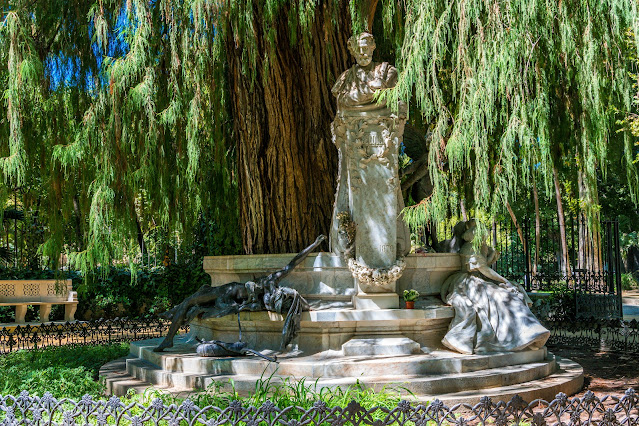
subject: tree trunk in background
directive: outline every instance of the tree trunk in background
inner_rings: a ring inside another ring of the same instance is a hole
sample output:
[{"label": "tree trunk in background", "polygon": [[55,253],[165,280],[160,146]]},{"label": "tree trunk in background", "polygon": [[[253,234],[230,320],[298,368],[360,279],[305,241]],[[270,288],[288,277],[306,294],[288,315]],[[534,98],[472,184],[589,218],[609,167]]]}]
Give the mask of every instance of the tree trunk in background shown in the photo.
[{"label": "tree trunk in background", "polygon": [[[591,250],[590,237],[584,215],[580,215],[578,219],[578,229],[579,237],[578,256],[577,254],[578,262],[577,262],[579,270],[591,270],[592,266],[592,255]],[[581,172],[578,172],[578,186],[580,199],[582,197],[584,185]]]},{"label": "tree trunk in background", "polygon": [[561,195],[561,189],[558,174],[558,170],[556,165],[553,165],[553,177],[557,207],[559,230],[560,234],[561,246],[562,272],[568,277],[571,275],[566,233],[564,213]]},{"label": "tree trunk in background", "polygon": [[[579,220],[579,233],[580,237],[579,246],[579,262],[580,268],[599,272],[603,270],[603,263],[601,237],[600,231],[591,229],[585,219]],[[585,178],[582,170],[578,170],[578,187],[580,200],[586,199],[586,187]]]},{"label": "tree trunk in background", "polygon": [[[332,142],[330,127],[336,110],[331,88],[337,76],[348,68],[351,61],[347,48],[347,41],[350,34],[350,18],[347,2],[326,2],[317,9],[314,22],[311,26],[310,49],[304,50],[301,33],[295,43],[291,44],[288,23],[288,9],[283,7],[276,25],[276,54],[268,64],[258,57],[255,82],[242,73],[242,59],[232,30],[227,40],[231,108],[237,147],[240,221],[244,253],[296,253],[315,240],[319,234],[327,234],[330,226],[337,170],[337,151]],[[254,22],[260,52],[267,50],[267,41],[260,22]],[[335,25],[331,25],[331,16],[339,16]],[[263,14],[258,10],[254,15],[256,20]],[[332,7],[343,9],[335,13]]]},{"label": "tree trunk in background", "polygon": [[83,225],[82,215],[78,198],[76,193],[73,197],[74,221],[74,225],[76,236],[77,251],[81,251],[84,250],[84,233],[82,223]]},{"label": "tree trunk in background", "polygon": [[460,199],[460,210],[463,222],[464,221],[468,221],[468,217],[464,201],[463,199]]},{"label": "tree trunk in background", "polygon": [[506,207],[508,211],[514,226],[523,248],[525,252],[526,250],[526,244],[524,238],[522,229],[520,225],[517,220],[516,216],[509,203],[510,202],[506,202]]},{"label": "tree trunk in background", "polygon": [[541,241],[541,219],[540,214],[538,193],[535,176],[534,175],[532,179],[533,185],[533,196],[535,211],[535,251],[533,267],[532,271],[533,275],[537,275],[537,270],[539,263],[539,256]]},{"label": "tree trunk in background", "polygon": [[531,270],[530,260],[529,249],[527,245],[527,238],[524,238],[524,234],[521,226],[517,220],[516,216],[509,202],[506,202],[506,206],[509,213],[512,221],[514,225],[522,246],[524,254],[524,261],[527,262],[527,271]]}]

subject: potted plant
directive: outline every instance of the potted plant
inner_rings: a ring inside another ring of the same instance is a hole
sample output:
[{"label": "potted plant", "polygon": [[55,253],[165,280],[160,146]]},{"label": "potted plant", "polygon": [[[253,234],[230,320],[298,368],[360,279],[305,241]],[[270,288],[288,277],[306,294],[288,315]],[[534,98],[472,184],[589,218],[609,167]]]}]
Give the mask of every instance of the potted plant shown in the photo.
[{"label": "potted plant", "polygon": [[406,305],[406,309],[414,309],[415,299],[416,301],[419,297],[419,293],[417,290],[412,289],[408,290],[404,290],[403,295],[404,300]]}]

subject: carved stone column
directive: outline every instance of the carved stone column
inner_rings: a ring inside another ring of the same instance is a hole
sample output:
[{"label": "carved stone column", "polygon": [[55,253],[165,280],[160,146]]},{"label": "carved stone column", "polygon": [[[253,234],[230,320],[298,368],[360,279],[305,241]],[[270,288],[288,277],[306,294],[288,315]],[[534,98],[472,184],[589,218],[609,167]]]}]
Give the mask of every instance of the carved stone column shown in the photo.
[{"label": "carved stone column", "polygon": [[[355,115],[338,115],[332,125],[333,139],[340,152],[340,164],[332,234],[334,250],[344,254],[354,278],[357,293],[353,300],[356,309],[386,309],[399,307],[399,298],[396,292],[396,282],[403,272],[404,265],[403,257],[410,245],[408,231],[399,216],[403,206],[398,170],[398,159],[405,118],[391,114],[389,108]],[[340,244],[338,213],[347,212],[355,226],[355,241]],[[343,247],[350,244],[351,248]]]},{"label": "carved stone column", "polygon": [[395,87],[398,76],[396,68],[386,62],[371,62],[376,44],[372,35],[365,32],[349,38],[349,50],[358,63],[340,75],[332,89],[337,99],[338,111],[331,128],[333,140],[339,151],[339,172],[331,235],[332,250],[343,255],[355,280],[357,293],[353,300],[356,309],[387,309],[399,307],[399,300],[396,290],[396,282],[403,272],[405,266],[403,257],[410,249],[410,235],[399,214],[404,208],[398,171],[399,148],[403,135],[407,109],[404,103],[397,105],[396,114],[382,101],[377,98],[378,91]]}]

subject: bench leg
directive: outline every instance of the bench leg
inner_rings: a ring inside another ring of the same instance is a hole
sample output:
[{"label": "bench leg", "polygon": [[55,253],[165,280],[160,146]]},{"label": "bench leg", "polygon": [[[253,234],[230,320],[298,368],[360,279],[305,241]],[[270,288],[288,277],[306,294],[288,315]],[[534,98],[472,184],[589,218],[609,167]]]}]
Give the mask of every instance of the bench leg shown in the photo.
[{"label": "bench leg", "polygon": [[46,305],[40,305],[40,322],[43,323],[49,322],[49,318],[51,311],[52,305],[48,305],[44,304]]},{"label": "bench leg", "polygon": [[15,319],[16,323],[22,324],[25,323],[25,318],[27,310],[28,305],[18,305],[16,306],[15,315]]},{"label": "bench leg", "polygon": [[75,320],[74,316],[77,309],[77,304],[73,303],[75,304],[66,304],[65,307],[65,321],[66,321],[70,322]]}]

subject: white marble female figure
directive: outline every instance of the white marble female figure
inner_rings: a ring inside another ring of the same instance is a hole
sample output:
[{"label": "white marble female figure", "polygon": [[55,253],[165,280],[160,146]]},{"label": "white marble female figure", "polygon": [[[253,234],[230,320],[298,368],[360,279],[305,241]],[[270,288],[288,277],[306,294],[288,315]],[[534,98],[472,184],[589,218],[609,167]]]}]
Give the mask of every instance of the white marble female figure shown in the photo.
[{"label": "white marble female figure", "polygon": [[478,253],[473,246],[475,221],[467,221],[462,237],[464,242],[459,252],[461,257],[462,271],[451,276],[444,282],[441,291],[442,300],[454,307],[455,315],[442,342],[447,347],[458,352],[470,354],[488,352],[517,351],[528,349],[537,349],[543,347],[550,335],[549,331],[543,326],[529,309],[530,300],[521,285],[511,283],[488,266],[496,261],[500,254],[484,243]]}]

